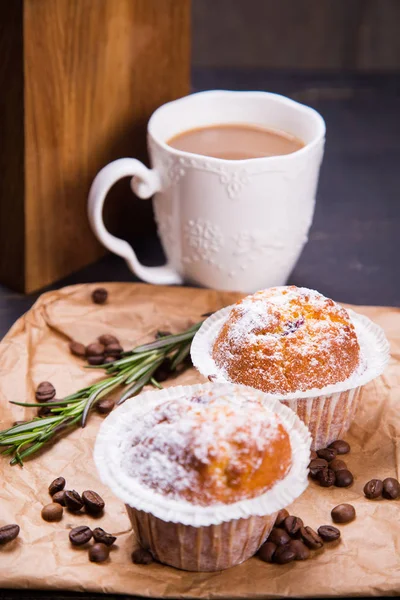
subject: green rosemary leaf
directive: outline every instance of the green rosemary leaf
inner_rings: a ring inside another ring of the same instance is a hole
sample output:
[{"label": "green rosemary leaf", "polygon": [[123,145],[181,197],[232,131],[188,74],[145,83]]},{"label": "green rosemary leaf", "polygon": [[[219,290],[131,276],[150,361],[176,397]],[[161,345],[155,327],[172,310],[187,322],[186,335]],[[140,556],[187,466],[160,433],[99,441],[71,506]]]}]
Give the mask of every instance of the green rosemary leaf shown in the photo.
[{"label": "green rosemary leaf", "polygon": [[164,359],[160,358],[158,362],[155,364],[139,379],[131,386],[127,389],[117,402],[117,405],[124,403],[128,398],[137,394],[151,379],[154,373],[160,365]]},{"label": "green rosemary leaf", "polygon": [[192,342],[187,342],[176,354],[173,359],[171,363],[171,369],[172,371],[176,369],[178,365],[182,363],[188,355],[190,351],[191,343]]},{"label": "green rosemary leaf", "polygon": [[49,424],[58,422],[61,418],[58,416],[51,417],[41,418],[36,418],[23,424],[12,427],[7,430],[0,432],[0,441],[6,435],[13,435],[18,433],[22,433],[28,431],[32,431],[38,428],[46,426]]},{"label": "green rosemary leaf", "polygon": [[161,390],[164,389],[162,385],[153,377],[151,377],[150,382],[153,386]]},{"label": "green rosemary leaf", "polygon": [[167,347],[193,338],[194,333],[199,328],[199,324],[197,324],[185,332],[181,334],[166,336],[148,344],[137,347],[132,351],[136,354],[146,351],[158,349]]}]

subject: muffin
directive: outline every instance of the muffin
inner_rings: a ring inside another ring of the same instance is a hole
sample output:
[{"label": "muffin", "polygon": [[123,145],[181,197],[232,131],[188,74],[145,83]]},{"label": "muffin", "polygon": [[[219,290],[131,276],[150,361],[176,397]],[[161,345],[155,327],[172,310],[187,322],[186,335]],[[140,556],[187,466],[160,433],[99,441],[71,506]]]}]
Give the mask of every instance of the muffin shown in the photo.
[{"label": "muffin", "polygon": [[320,449],[345,435],[354,419],[364,385],[382,373],[389,359],[389,345],[382,329],[364,316],[344,308],[313,290],[288,286],[263,290],[247,297],[232,306],[221,309],[208,318],[196,334],[191,347],[192,362],[202,375],[215,382],[232,382],[250,386],[262,390],[291,408],[309,428],[313,439],[312,450]]},{"label": "muffin", "polygon": [[360,362],[360,350],[355,329],[346,310],[332,300],[313,290],[290,286],[267,289],[246,297],[233,307],[214,343],[212,353],[216,364],[226,375],[229,381],[245,384],[270,393],[281,394],[324,387],[347,379],[355,372]]},{"label": "muffin", "polygon": [[103,424],[95,447],[95,461],[103,481],[125,502],[138,542],[152,553],[156,560],[185,570],[206,571],[219,570],[242,562],[254,554],[267,537],[274,523],[276,512],[294,500],[306,488],[310,441],[309,432],[291,411],[276,401],[266,403],[264,393],[246,387],[227,384],[206,384],[196,386],[172,388],[159,392],[149,392],[112,413]]}]

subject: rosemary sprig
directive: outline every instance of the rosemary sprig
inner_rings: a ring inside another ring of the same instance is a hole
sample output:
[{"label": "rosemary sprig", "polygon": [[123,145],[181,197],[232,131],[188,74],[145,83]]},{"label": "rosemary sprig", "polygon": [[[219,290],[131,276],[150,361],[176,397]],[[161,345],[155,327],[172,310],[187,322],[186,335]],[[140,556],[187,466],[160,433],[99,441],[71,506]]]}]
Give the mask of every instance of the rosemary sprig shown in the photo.
[{"label": "rosemary sprig", "polygon": [[36,454],[48,443],[55,440],[59,435],[80,425],[85,427],[90,412],[98,401],[121,386],[125,388],[116,404],[121,404],[128,398],[137,394],[148,384],[160,389],[161,385],[157,378],[157,370],[161,367],[171,374],[182,364],[189,354],[191,341],[203,322],[199,322],[180,334],[161,335],[156,341],[136,347],[122,354],[122,358],[106,365],[90,366],[85,368],[105,369],[105,377],[60,400],[49,403],[27,403],[14,401],[10,403],[20,406],[33,407],[47,406],[50,410],[50,416],[38,417],[0,432],[0,449],[5,448],[0,454],[12,456],[10,465],[23,464],[23,460]]}]

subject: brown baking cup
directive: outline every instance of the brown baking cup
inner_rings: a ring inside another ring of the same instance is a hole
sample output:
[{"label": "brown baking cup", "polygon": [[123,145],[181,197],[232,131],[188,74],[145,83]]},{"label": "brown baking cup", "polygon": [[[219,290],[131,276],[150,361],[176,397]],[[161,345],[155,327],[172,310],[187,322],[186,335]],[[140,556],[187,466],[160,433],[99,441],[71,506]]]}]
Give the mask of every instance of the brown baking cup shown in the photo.
[{"label": "brown baking cup", "polygon": [[[320,389],[316,388],[287,394],[266,394],[271,398],[278,399],[293,410],[308,427],[313,439],[311,447],[314,450],[325,447],[334,441],[343,437],[349,429],[354,419],[358,405],[361,400],[363,386],[382,374],[389,360],[389,343],[382,329],[365,316],[347,308],[351,320],[355,328],[360,348],[360,366],[350,378],[336,384],[332,384]],[[217,366],[212,356],[212,350],[214,342],[234,306],[228,306],[215,313],[205,321],[195,336],[191,349],[191,356],[193,364],[202,375],[215,382],[224,382],[229,381],[227,374]]]},{"label": "brown baking cup", "polygon": [[[179,386],[159,391],[146,392],[132,399],[111,413],[102,424],[95,443],[94,458],[101,480],[125,503],[137,540],[141,546],[149,550],[157,561],[182,569],[197,571],[215,571],[236,565],[253,556],[268,536],[273,525],[277,511],[291,504],[306,489],[311,439],[309,432],[297,415],[278,400],[252,388],[228,383],[206,383],[190,386]],[[246,399],[264,402],[273,413],[278,415],[289,436],[292,449],[292,464],[285,477],[267,491],[254,498],[242,500],[229,504],[217,503],[207,506],[195,505],[184,499],[173,499],[144,485],[126,472],[122,465],[126,454],[124,450],[132,419],[138,419],[161,404],[171,400],[190,398],[200,395],[222,396],[233,403]]]}]

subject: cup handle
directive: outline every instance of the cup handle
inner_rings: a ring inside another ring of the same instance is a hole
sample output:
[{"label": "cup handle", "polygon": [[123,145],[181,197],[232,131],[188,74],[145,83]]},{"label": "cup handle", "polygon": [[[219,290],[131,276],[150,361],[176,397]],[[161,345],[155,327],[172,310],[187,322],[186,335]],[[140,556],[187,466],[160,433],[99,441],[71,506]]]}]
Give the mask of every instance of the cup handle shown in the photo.
[{"label": "cup handle", "polygon": [[146,267],[139,262],[133,249],[128,242],[109,233],[105,227],[102,216],[103,206],[107,195],[112,186],[120,179],[124,177],[132,176],[131,187],[135,194],[141,198],[148,198],[161,189],[161,184],[159,176],[156,170],[147,168],[144,164],[136,159],[124,158],[112,162],[99,171],[93,182],[89,193],[88,204],[88,211],[89,221],[94,232],[101,243],[110,251],[124,258],[132,272],[145,282],[164,285],[175,284],[181,284],[183,281],[180,275],[168,264],[158,267]]}]

